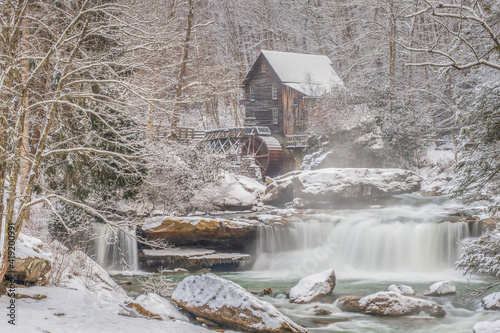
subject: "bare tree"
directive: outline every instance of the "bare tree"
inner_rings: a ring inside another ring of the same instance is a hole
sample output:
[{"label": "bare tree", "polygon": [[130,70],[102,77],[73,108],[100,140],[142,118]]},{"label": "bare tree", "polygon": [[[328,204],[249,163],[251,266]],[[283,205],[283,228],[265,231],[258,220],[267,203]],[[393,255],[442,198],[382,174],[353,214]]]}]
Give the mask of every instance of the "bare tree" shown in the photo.
[{"label": "bare tree", "polygon": [[[0,23],[2,27],[0,35],[0,144],[0,233],[0,280],[9,268],[8,260],[12,253],[12,247],[20,232],[30,207],[42,203],[53,209],[55,201],[61,201],[92,213],[104,222],[111,223],[104,212],[68,196],[56,186],[44,182],[44,172],[63,158],[69,161],[85,159],[102,168],[111,168],[123,177],[138,173],[135,161],[141,153],[136,143],[141,134],[142,115],[139,113],[153,103],[151,90],[134,84],[133,74],[148,64],[142,59],[149,54],[157,52],[155,48],[158,42],[144,27],[149,23],[140,14],[142,2],[94,0],[38,1],[19,0],[15,1],[1,1]],[[22,181],[21,164],[28,170],[25,185],[21,186]],[[123,130],[123,121],[135,124]],[[41,193],[34,198],[35,188]],[[125,37],[132,37],[133,43],[127,41]],[[94,130],[97,125],[102,131]]]}]

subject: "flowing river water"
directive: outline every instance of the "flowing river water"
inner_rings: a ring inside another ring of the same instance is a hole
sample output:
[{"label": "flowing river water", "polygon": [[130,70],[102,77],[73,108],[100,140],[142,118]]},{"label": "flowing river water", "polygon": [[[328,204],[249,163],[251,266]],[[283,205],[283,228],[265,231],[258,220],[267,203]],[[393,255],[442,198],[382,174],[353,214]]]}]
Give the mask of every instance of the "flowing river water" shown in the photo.
[{"label": "flowing river water", "polygon": [[[482,286],[488,278],[464,276],[453,268],[460,255],[460,243],[479,235],[480,231],[474,223],[451,222],[450,214],[460,209],[458,203],[441,198],[428,198],[414,194],[399,196],[399,203],[383,207],[378,206],[361,209],[348,209],[301,215],[282,228],[266,226],[259,230],[253,265],[239,272],[217,273],[223,277],[235,282],[257,294],[265,288],[272,288],[272,296],[258,296],[274,305],[283,313],[312,332],[471,332],[475,323],[500,319],[500,312],[482,310],[479,298],[468,302],[469,289]],[[411,286],[417,293],[416,297],[428,299],[442,306],[446,312],[445,318],[418,316],[394,318],[373,316],[342,312],[333,304],[337,298],[349,295],[365,296],[385,289],[391,284],[402,284]],[[301,278],[333,267],[338,281],[332,295],[310,304],[291,304],[284,294]],[[438,297],[423,297],[423,293],[433,282],[451,279],[457,287],[457,295]],[[319,309],[327,311],[331,314],[315,315]]]},{"label": "flowing river water", "polygon": [[[221,275],[255,292],[271,287],[274,296],[262,296],[265,300],[273,304],[286,315],[312,332],[471,332],[473,325],[480,321],[500,319],[500,313],[482,310],[479,300],[467,301],[470,288],[479,287],[486,280],[476,277],[465,277],[454,269],[455,263],[460,256],[461,242],[480,235],[476,225],[462,222],[450,222],[450,214],[457,209],[458,203],[441,198],[426,198],[416,194],[400,196],[401,201],[395,205],[355,210],[340,210],[317,214],[306,214],[283,230],[267,227],[261,229],[258,237],[256,262],[249,271]],[[447,311],[444,318],[420,316],[393,318],[372,316],[342,312],[332,303],[339,297],[350,295],[363,296],[384,290],[392,283],[410,285],[417,293],[417,297],[425,298],[441,305]],[[337,277],[337,284],[331,296],[311,304],[291,304],[284,294],[301,278],[333,267]],[[453,296],[437,297],[423,297],[423,292],[433,283],[442,280],[451,280],[457,285],[457,294]],[[331,314],[318,316],[313,313],[319,309],[329,310]]]}]

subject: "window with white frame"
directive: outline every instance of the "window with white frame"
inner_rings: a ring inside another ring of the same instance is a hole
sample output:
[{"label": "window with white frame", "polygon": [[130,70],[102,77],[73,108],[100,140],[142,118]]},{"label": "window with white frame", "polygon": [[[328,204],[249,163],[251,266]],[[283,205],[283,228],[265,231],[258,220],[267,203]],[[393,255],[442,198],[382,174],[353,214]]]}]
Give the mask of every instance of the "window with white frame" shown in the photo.
[{"label": "window with white frame", "polygon": [[278,110],[277,108],[273,108],[272,111],[272,121],[273,125],[277,125],[278,123]]},{"label": "window with white frame", "polygon": [[278,97],[278,89],[277,85],[273,85],[272,88],[272,99],[277,99]]},{"label": "window with white frame", "polygon": [[250,99],[251,101],[255,101],[255,86],[251,86],[250,89]]},{"label": "window with white frame", "polygon": [[266,64],[264,63],[262,63],[262,73],[266,73]]},{"label": "window with white frame", "polygon": [[293,97],[293,105],[296,106],[298,105],[298,97]]}]

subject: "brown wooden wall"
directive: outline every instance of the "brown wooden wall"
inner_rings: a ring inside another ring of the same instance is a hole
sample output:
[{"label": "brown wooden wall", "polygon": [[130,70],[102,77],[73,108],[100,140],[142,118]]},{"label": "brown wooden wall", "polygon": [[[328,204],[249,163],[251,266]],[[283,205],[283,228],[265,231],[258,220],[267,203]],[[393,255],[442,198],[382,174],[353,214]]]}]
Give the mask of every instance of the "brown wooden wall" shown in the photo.
[{"label": "brown wooden wall", "polygon": [[[280,137],[283,135],[283,119],[282,96],[282,88],[279,79],[262,55],[261,55],[256,62],[252,70],[248,75],[249,79],[245,83],[245,117],[255,117],[256,119],[257,125],[269,127],[273,135]],[[278,109],[278,125],[273,125],[272,109],[274,108]],[[277,99],[273,100],[272,97],[272,89],[273,85],[276,85],[278,94]],[[255,86],[255,100],[251,101],[250,86]],[[266,73],[262,73],[262,63],[266,62]]]},{"label": "brown wooden wall", "polygon": [[[290,135],[303,134],[306,129],[307,119],[307,112],[305,106],[306,101],[303,94],[293,89],[283,85],[264,57],[261,54],[249,73],[245,82],[245,117],[250,118],[255,117],[257,125],[269,127],[273,135],[281,142],[285,135]],[[274,108],[278,109],[278,124],[273,126],[272,109]],[[272,88],[275,84],[278,89],[278,99],[272,100]],[[251,86],[255,86],[255,100],[251,100]],[[298,97],[298,105],[294,107],[293,102],[294,97]],[[266,63],[266,72],[262,73],[262,64]]]}]

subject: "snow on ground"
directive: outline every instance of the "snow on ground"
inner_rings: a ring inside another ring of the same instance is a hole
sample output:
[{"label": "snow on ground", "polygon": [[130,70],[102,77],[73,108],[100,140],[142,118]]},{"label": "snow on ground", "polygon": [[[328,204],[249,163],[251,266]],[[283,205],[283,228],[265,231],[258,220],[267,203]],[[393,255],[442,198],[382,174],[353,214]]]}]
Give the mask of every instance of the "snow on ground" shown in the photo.
[{"label": "snow on ground", "polygon": [[164,298],[154,293],[149,293],[138,296],[135,300],[134,303],[141,305],[145,309],[150,312],[157,315],[164,320],[169,320],[173,319],[188,322],[188,318],[180,313],[173,305],[173,304]]},{"label": "snow on ground", "polygon": [[[188,323],[183,315],[179,313],[169,301],[157,295],[149,295],[140,297],[137,301],[127,296],[126,292],[114,282],[105,270],[80,251],[59,254],[67,257],[62,268],[65,272],[58,286],[24,288],[19,285],[14,292],[19,295],[33,296],[37,294],[47,296],[40,300],[29,298],[15,299],[15,325],[8,324],[7,308],[11,304],[11,299],[6,295],[0,296],[0,308],[4,310],[0,324],[0,332],[20,332],[25,333],[38,332],[65,333],[69,332],[76,333],[100,332],[107,333],[122,333],[144,331],[150,332],[193,333],[212,332],[201,327]],[[29,255],[32,251],[40,257],[47,257],[54,259],[54,255],[40,249],[41,241],[22,234],[16,245],[16,250],[22,255]],[[140,303],[148,310],[166,319],[175,318],[180,320],[159,321],[138,316],[134,309],[126,306],[130,302]]]},{"label": "snow on ground", "polygon": [[255,204],[260,194],[265,192],[266,186],[260,183],[256,180],[243,176],[226,173],[224,179],[224,183],[223,185],[226,189],[223,200],[224,205],[229,206],[251,206]]}]

